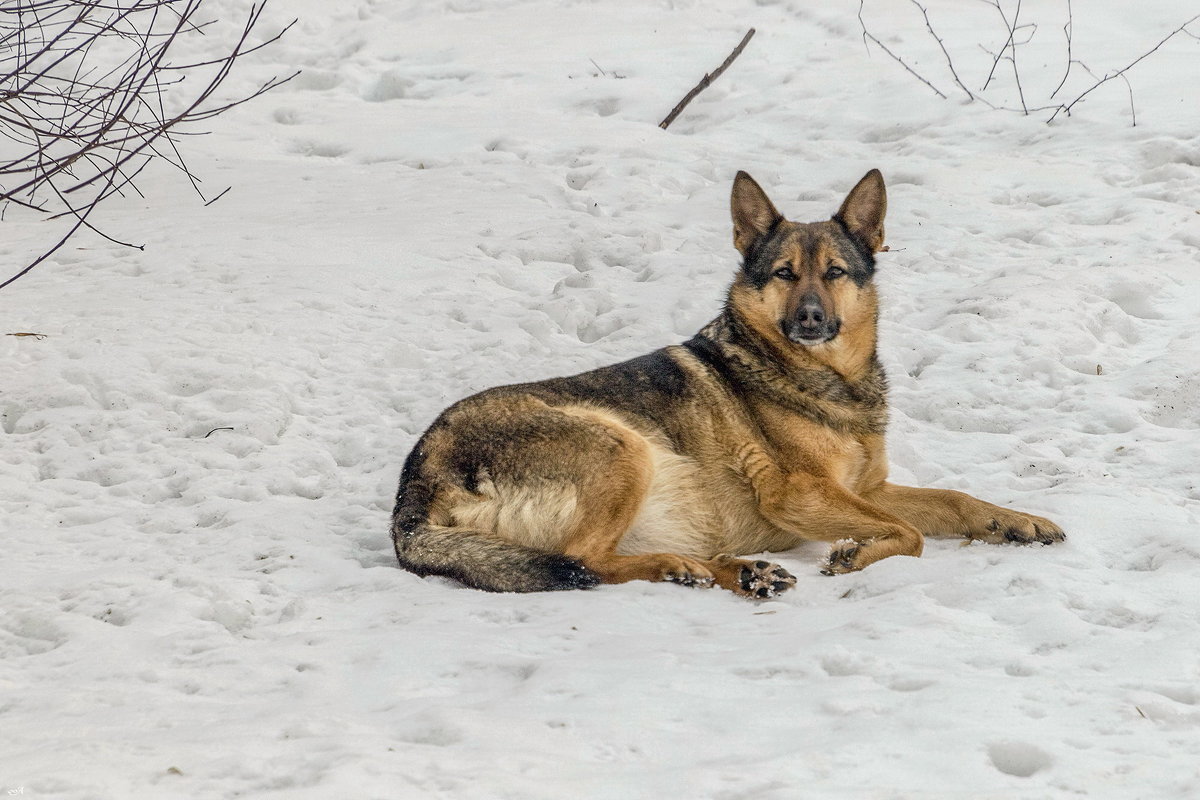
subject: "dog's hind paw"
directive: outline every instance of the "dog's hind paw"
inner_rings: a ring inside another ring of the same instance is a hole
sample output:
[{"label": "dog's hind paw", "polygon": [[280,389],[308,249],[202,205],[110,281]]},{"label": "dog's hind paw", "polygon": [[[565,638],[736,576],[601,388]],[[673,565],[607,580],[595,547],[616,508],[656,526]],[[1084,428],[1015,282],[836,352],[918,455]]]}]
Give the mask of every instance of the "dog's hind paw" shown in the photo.
[{"label": "dog's hind paw", "polygon": [[757,599],[767,599],[775,597],[796,585],[796,578],[780,565],[764,560],[751,561],[742,559],[730,554],[719,554],[707,563],[715,577],[715,582],[720,586],[737,594]]},{"label": "dog's hind paw", "polygon": [[740,593],[759,599],[772,598],[796,585],[796,578],[779,565],[763,560],[748,562],[742,566],[738,578]]}]

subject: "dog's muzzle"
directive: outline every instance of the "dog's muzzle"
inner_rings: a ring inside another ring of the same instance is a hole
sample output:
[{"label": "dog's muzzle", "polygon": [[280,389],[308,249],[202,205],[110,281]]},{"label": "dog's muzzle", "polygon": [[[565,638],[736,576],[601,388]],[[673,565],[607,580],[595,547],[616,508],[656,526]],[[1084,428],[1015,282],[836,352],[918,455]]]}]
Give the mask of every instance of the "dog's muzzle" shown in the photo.
[{"label": "dog's muzzle", "polygon": [[818,296],[813,293],[803,296],[799,307],[793,316],[782,322],[782,331],[790,341],[807,346],[812,346],[826,342],[836,337],[840,330],[840,320],[828,315]]}]

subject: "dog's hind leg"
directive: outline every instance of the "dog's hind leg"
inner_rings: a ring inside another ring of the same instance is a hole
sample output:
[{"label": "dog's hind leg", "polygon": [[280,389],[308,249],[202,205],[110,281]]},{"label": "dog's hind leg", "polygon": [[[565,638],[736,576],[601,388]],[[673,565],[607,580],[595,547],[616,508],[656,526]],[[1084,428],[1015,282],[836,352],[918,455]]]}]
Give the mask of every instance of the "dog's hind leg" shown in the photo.
[{"label": "dog's hind leg", "polygon": [[[714,584],[714,573],[702,560],[672,553],[621,555],[617,553],[618,544],[629,529],[648,494],[654,475],[654,463],[650,444],[641,434],[598,412],[594,416],[602,420],[613,445],[606,448],[607,457],[582,478],[578,486],[577,503],[572,528],[564,538],[560,549],[563,554],[580,562],[605,583],[621,583],[634,580],[669,581],[684,585],[706,587]],[[573,413],[591,416],[586,410]]]}]

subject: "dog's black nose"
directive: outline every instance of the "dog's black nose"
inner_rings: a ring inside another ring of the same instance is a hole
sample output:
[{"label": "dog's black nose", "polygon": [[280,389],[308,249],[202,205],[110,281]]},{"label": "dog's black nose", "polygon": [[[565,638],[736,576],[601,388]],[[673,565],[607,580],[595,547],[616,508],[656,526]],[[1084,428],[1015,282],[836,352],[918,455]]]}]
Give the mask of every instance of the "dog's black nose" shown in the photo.
[{"label": "dog's black nose", "polygon": [[819,297],[815,294],[810,293],[802,297],[800,306],[797,312],[797,322],[804,328],[817,328],[825,322],[825,311]]}]

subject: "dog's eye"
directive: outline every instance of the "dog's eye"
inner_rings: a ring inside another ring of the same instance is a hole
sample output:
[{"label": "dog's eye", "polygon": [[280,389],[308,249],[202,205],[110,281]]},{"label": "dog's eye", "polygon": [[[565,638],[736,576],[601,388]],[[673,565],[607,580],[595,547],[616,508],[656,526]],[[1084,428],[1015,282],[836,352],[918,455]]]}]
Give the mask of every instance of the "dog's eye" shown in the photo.
[{"label": "dog's eye", "polygon": [[790,267],[785,267],[775,270],[774,275],[784,280],[793,281],[797,279],[795,274]]},{"label": "dog's eye", "polygon": [[842,268],[835,266],[830,266],[825,275],[826,280],[832,280],[843,276],[847,273]]}]

